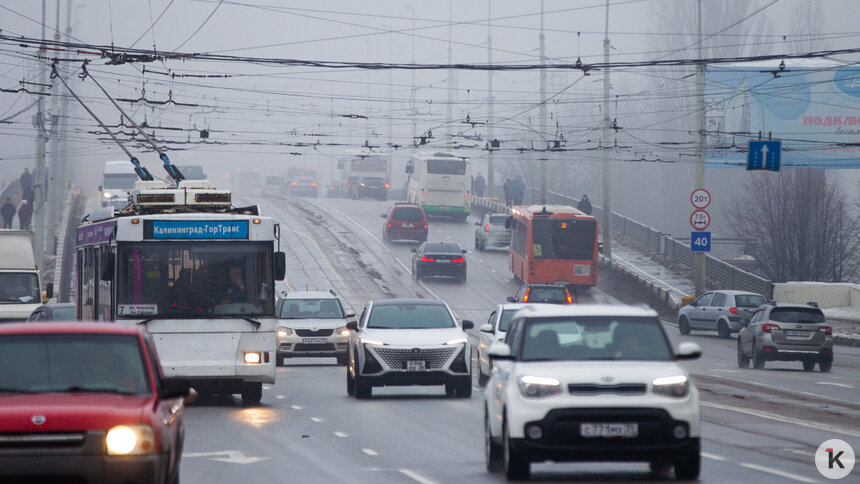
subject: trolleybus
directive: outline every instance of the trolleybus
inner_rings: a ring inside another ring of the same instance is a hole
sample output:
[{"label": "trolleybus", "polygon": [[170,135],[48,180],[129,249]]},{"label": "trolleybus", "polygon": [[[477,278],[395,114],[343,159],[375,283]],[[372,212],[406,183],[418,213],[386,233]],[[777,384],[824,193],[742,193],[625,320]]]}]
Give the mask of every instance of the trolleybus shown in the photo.
[{"label": "trolleybus", "polygon": [[509,267],[514,276],[525,283],[562,283],[574,286],[590,287],[597,284],[598,240],[597,219],[570,206],[552,205],[513,206],[507,225],[511,230],[511,242],[509,254]]},{"label": "trolleybus", "polygon": [[469,160],[450,153],[438,152],[431,154],[424,153],[411,157],[407,165],[407,174],[409,172],[408,201],[420,205],[428,215],[445,215],[465,220],[470,212],[471,206],[471,169]]},{"label": "trolleybus", "polygon": [[180,181],[177,188],[165,188],[164,183],[155,181],[138,181],[132,193],[132,203],[121,211],[85,219],[77,230],[77,318],[84,320],[105,320],[123,324],[143,324],[151,334],[166,375],[186,378],[201,392],[229,394],[240,393],[245,404],[260,402],[263,383],[275,383],[276,349],[274,303],[274,282],[284,278],[285,258],[274,246],[280,240],[278,227],[271,218],[260,216],[256,207],[232,208],[230,190],[214,190],[206,180]]}]

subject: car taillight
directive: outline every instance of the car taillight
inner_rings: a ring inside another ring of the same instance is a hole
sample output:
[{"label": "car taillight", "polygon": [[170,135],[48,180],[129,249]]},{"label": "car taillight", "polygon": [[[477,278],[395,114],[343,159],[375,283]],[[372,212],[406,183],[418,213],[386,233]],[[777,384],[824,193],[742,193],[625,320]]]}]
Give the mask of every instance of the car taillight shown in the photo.
[{"label": "car taillight", "polygon": [[523,301],[521,302],[526,303],[528,300],[529,296],[530,288],[527,288],[523,296]]},{"label": "car taillight", "polygon": [[766,333],[771,333],[772,330],[781,330],[781,328],[779,325],[770,323],[766,323],[762,325],[762,331]]},{"label": "car taillight", "polygon": [[329,188],[330,190],[334,190],[337,189],[333,186],[330,186]]},{"label": "car taillight", "polygon": [[489,226],[491,225],[487,224],[484,227],[485,232],[488,232],[489,230]]},{"label": "car taillight", "polygon": [[729,312],[733,314],[738,314],[738,310],[737,307],[731,307],[730,309],[729,307]]},{"label": "car taillight", "polygon": [[384,186],[385,188],[389,188],[389,184],[386,183]]},{"label": "car taillight", "polygon": [[297,186],[297,184],[298,183],[295,182],[291,183],[291,186]]},{"label": "car taillight", "polygon": [[573,301],[571,296],[568,290],[566,288],[565,292],[568,305],[569,304],[573,304]]},{"label": "car taillight", "polygon": [[459,257],[461,258],[456,258],[451,261],[453,263],[463,263],[465,262],[465,258],[463,257]]},{"label": "car taillight", "polygon": [[832,335],[832,327],[828,326],[820,326],[817,331],[825,334],[826,335]]},{"label": "car taillight", "polygon": [[470,198],[470,194],[468,192],[466,195],[466,198]]},{"label": "car taillight", "polygon": [[426,223],[424,226],[424,229],[428,229],[428,225]]},{"label": "car taillight", "polygon": [[389,222],[387,225],[388,228],[391,228],[392,226],[391,222],[390,224]]},{"label": "car taillight", "polygon": [[435,262],[435,259],[430,257],[424,256],[422,256],[421,259],[422,262]]},{"label": "car taillight", "polygon": [[316,183],[312,183],[311,185],[312,187],[316,187],[318,185]]}]

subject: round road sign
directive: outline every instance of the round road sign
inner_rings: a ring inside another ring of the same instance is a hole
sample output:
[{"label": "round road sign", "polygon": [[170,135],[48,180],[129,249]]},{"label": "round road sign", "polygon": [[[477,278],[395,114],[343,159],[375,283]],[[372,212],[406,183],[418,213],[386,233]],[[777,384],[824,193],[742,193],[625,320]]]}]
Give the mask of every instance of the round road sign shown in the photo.
[{"label": "round road sign", "polygon": [[696,210],[691,214],[690,221],[691,224],[694,229],[701,230],[707,229],[710,223],[710,217],[709,213],[704,210]]},{"label": "round road sign", "polygon": [[711,197],[708,191],[704,189],[697,189],[692,192],[691,197],[691,201],[693,206],[698,209],[703,209],[707,207],[711,201]]}]

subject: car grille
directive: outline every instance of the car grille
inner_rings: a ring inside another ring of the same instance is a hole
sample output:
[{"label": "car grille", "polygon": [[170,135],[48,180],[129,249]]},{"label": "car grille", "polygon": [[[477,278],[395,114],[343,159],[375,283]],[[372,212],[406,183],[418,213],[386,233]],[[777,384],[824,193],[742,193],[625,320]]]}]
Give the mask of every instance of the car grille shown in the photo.
[{"label": "car grille", "polygon": [[333,329],[321,329],[317,330],[305,329],[296,329],[296,335],[303,337],[325,337],[329,336],[333,333]]},{"label": "car grille", "polygon": [[568,387],[570,394],[577,395],[592,395],[608,393],[612,394],[641,395],[646,393],[646,385],[638,383],[619,383],[621,384],[609,385],[587,384],[569,384]]},{"label": "car grille", "polygon": [[375,347],[374,349],[390,368],[395,369],[405,369],[407,361],[425,360],[426,364],[426,370],[441,369],[445,363],[453,354],[458,348],[453,347],[449,348],[433,348],[429,349],[421,348],[419,352],[415,353],[411,347],[407,349],[403,348],[399,349],[382,347]]},{"label": "car grille", "polygon": [[295,345],[295,346],[293,351],[298,352],[315,352],[328,351],[332,352],[335,351],[335,344],[307,344],[299,343]]},{"label": "car grille", "polygon": [[0,449],[64,448],[70,448],[79,447],[83,445],[85,438],[85,433],[30,433],[28,434],[0,434]]}]

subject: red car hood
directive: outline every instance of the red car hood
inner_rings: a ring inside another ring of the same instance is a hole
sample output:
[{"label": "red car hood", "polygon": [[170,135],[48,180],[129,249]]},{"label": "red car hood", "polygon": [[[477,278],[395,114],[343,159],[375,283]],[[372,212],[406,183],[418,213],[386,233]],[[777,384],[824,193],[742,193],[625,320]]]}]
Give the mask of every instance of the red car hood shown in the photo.
[{"label": "red car hood", "polygon": [[[26,394],[0,395],[0,433],[27,432],[66,432],[70,431],[107,430],[116,425],[150,423],[148,418],[144,421],[145,410],[152,407],[154,396],[129,396],[123,395],[51,393],[49,394]],[[37,425],[33,422],[35,416],[44,416],[44,423]]]}]

